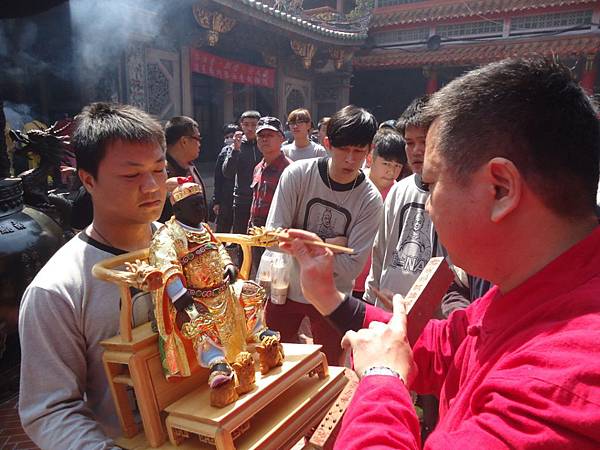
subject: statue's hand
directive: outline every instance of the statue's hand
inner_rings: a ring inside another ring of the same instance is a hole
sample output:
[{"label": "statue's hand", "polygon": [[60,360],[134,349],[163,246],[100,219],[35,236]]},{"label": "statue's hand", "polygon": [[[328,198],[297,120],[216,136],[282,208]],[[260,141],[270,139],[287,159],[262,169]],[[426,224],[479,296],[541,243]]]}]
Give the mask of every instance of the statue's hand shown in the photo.
[{"label": "statue's hand", "polygon": [[224,272],[223,279],[231,284],[235,283],[237,279],[238,275],[238,270],[236,266],[232,264],[227,264],[229,265],[225,266]]},{"label": "statue's hand", "polygon": [[187,314],[185,310],[181,311],[178,311],[176,315],[176,325],[179,330],[181,330],[183,326],[183,325],[191,320],[188,314]]},{"label": "statue's hand", "polygon": [[187,292],[186,292],[174,302],[174,306],[177,310],[176,319],[176,324],[180,331],[184,324],[190,321],[191,319],[187,312],[185,310],[186,307],[193,304],[194,301],[192,296]]},{"label": "statue's hand", "polygon": [[185,292],[182,296],[177,299],[173,304],[177,311],[178,312],[184,312],[185,308],[190,305],[193,304],[193,297],[187,292]]}]

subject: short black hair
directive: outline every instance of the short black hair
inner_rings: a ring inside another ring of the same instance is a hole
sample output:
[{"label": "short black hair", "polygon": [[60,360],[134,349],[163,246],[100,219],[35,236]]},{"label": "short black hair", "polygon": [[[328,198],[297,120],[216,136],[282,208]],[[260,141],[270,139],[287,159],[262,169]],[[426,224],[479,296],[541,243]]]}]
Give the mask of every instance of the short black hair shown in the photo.
[{"label": "short black hair", "polygon": [[396,125],[397,121],[394,119],[390,119],[380,123],[379,128],[380,130],[386,128],[396,130]]},{"label": "short black hair", "polygon": [[380,128],[375,135],[373,139],[373,157],[381,157],[386,160],[397,162],[404,165],[407,163],[407,158],[405,150],[405,142],[403,138],[396,130],[388,128]]},{"label": "short black hair", "polygon": [[165,147],[165,137],[160,123],[153,117],[147,113],[133,106],[113,103],[97,102],[86,106],[75,118],[75,129],[71,138],[71,142],[76,154],[77,169],[85,170],[96,179],[99,165],[106,153],[107,147],[114,142],[119,140],[132,143],[157,143],[164,151]]},{"label": "short black hair", "polygon": [[198,123],[192,118],[185,116],[177,116],[170,119],[165,125],[165,134],[167,146],[169,147],[177,143],[181,137],[193,135],[195,129],[199,129]]},{"label": "short black hair", "polygon": [[224,136],[230,134],[235,133],[235,132],[240,130],[239,126],[237,124],[233,123],[229,123],[229,124],[224,125],[223,130],[223,134]]},{"label": "short black hair", "polygon": [[348,105],[335,113],[331,118],[327,126],[327,136],[332,147],[358,146],[362,147],[371,144],[378,127],[377,121],[374,116],[365,109],[352,105]]},{"label": "short black hair", "polygon": [[404,111],[396,122],[396,130],[405,138],[406,127],[410,126],[417,127],[426,127],[430,124],[423,119],[423,112],[429,100],[430,96],[426,95],[414,99]]},{"label": "short black hair", "polygon": [[317,129],[320,130],[323,126],[327,126],[331,118],[327,116],[326,117],[322,117],[318,122]]},{"label": "short black hair", "polygon": [[568,67],[554,60],[541,58],[509,59],[493,63],[472,71],[454,80],[432,96],[425,111],[425,119],[438,125],[438,152],[460,182],[466,183],[473,171],[494,157],[505,157],[514,163],[527,184],[546,206],[561,216],[574,218],[584,216],[594,212],[599,173],[600,127],[597,108],[579,85]]},{"label": "short black hair", "polygon": [[243,119],[248,118],[259,120],[261,116],[260,112],[259,112],[255,110],[247,110],[241,114],[239,121],[240,125],[243,120]]}]

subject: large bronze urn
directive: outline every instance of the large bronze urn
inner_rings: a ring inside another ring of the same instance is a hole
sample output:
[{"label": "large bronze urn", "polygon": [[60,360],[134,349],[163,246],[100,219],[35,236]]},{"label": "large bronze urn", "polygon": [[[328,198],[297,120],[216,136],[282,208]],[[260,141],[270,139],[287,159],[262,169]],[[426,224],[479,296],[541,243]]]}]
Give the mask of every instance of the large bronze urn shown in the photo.
[{"label": "large bronze urn", "polygon": [[[0,180],[0,334],[10,334],[16,330],[19,303],[25,289],[48,259],[56,252],[63,242],[63,230],[55,221],[45,214],[35,209],[24,205],[23,196],[23,185],[20,178],[5,178]],[[0,358],[2,353],[2,349],[0,344]]]}]

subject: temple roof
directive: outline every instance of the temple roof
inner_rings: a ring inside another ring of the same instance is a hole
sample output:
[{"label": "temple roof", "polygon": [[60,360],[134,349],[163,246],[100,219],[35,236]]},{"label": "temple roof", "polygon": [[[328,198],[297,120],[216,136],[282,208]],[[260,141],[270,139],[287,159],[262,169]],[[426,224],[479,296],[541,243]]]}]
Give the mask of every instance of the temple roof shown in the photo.
[{"label": "temple roof", "polygon": [[437,0],[428,0],[423,2],[379,8],[375,9],[370,24],[371,29],[386,27],[394,25],[402,25],[419,24],[444,20],[475,17],[479,18],[484,15],[507,13],[522,12],[533,10],[589,4],[596,4],[597,0],[486,0],[464,1],[458,2],[454,0],[441,2]]},{"label": "temple roof", "polygon": [[353,60],[353,68],[358,69],[400,68],[443,65],[447,66],[478,65],[514,56],[560,56],[564,57],[586,55],[593,55],[600,50],[600,33],[591,34],[575,35],[556,37],[541,37],[509,40],[505,39],[489,42],[473,43],[458,45],[445,45],[436,51],[422,50],[382,50],[363,56],[355,56]]},{"label": "temple roof", "polygon": [[238,11],[242,11],[249,15],[262,20],[267,20],[275,23],[284,29],[313,39],[330,42],[336,44],[351,43],[355,45],[359,44],[367,38],[367,28],[356,30],[341,30],[334,27],[311,20],[309,16],[301,15],[301,12],[291,13],[279,10],[270,6],[265,2],[254,0],[213,0],[214,2],[234,9]]}]

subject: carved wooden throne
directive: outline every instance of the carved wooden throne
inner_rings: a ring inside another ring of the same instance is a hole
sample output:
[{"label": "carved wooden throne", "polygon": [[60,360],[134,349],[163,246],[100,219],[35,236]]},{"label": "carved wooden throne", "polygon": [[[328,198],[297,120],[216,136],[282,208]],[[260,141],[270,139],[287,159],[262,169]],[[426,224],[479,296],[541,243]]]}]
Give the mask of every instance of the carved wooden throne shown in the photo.
[{"label": "carved wooden throne", "polygon": [[[124,436],[117,441],[121,447],[133,449],[182,447],[186,449],[215,448],[222,449],[245,448],[270,448],[277,449],[289,447],[317,424],[347,382],[342,368],[329,367],[319,345],[284,344],[285,360],[283,365],[263,376],[257,373],[256,388],[225,408],[211,408],[207,383],[208,370],[202,370],[179,382],[167,382],[163,373],[158,347],[158,334],[152,330],[150,322],[132,329],[131,320],[132,305],[130,287],[142,288],[134,275],[123,268],[127,262],[147,261],[148,253],[147,249],[110,258],[99,263],[91,270],[95,277],[118,284],[121,298],[120,334],[101,343],[104,348],[103,362]],[[248,279],[251,265],[251,246],[246,235],[215,234],[221,242],[236,243],[242,247],[243,262],[239,278]],[[130,394],[133,389],[141,422],[140,424]],[[197,436],[197,441],[185,440],[193,435]]]}]

